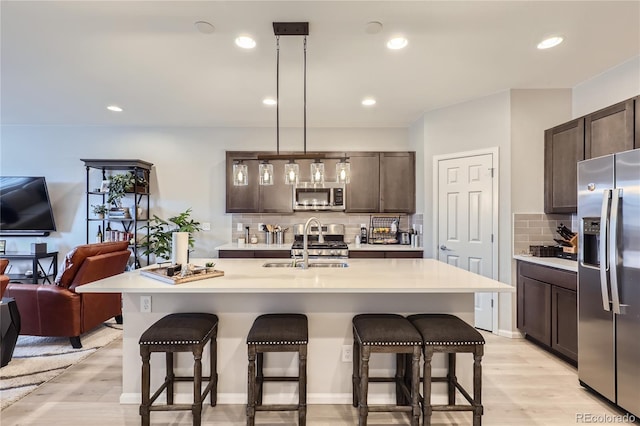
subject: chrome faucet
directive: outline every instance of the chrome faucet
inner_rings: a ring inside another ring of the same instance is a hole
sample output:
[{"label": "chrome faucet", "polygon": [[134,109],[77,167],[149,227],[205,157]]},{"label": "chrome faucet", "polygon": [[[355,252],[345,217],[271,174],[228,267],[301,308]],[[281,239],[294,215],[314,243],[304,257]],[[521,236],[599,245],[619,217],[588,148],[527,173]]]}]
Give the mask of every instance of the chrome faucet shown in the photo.
[{"label": "chrome faucet", "polygon": [[323,244],[324,238],[322,232],[322,225],[318,218],[314,217],[310,217],[305,224],[303,232],[303,259],[302,268],[307,270],[309,266],[308,253],[308,236],[310,225],[314,221],[318,228],[318,232],[319,236],[318,241]]}]

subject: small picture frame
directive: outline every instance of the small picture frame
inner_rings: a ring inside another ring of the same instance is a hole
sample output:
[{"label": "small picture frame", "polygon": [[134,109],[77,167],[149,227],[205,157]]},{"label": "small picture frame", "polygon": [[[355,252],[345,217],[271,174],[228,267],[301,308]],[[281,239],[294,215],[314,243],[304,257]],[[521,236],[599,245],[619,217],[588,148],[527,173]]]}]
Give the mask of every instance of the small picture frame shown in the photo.
[{"label": "small picture frame", "polygon": [[6,240],[0,240],[0,253],[5,253],[6,247]]},{"label": "small picture frame", "polygon": [[100,188],[100,192],[109,192],[109,180],[102,180]]}]

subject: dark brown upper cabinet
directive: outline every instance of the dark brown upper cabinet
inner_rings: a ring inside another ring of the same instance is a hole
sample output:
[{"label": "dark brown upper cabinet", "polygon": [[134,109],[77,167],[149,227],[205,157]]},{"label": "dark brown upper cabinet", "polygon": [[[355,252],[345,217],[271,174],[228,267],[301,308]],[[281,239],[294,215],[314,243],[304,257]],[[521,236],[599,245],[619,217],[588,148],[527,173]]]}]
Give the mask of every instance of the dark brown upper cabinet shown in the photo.
[{"label": "dark brown upper cabinet", "polygon": [[544,166],[544,173],[545,213],[572,213],[577,211],[577,162],[585,160],[584,139],[584,118],[579,118],[545,131]]},{"label": "dark brown upper cabinet", "polygon": [[[285,179],[285,174],[284,167],[288,160],[274,160],[269,162],[273,165],[273,185],[266,185],[262,186],[258,184],[259,190],[259,202],[258,211],[265,213],[293,213],[293,205],[292,198],[293,190],[292,185],[286,184]],[[259,180],[256,175],[253,180]]]},{"label": "dark brown upper cabinet", "polygon": [[382,152],[380,155],[380,212],[389,213],[415,213],[416,187],[415,182],[416,173],[415,166],[415,152]]},{"label": "dark brown upper cabinet", "polygon": [[251,175],[251,171],[257,173],[259,161],[255,160],[244,160],[244,164],[248,166],[249,172],[248,181],[248,185],[244,186],[235,186],[233,182],[233,166],[234,158],[243,158],[248,153],[227,152],[226,159],[226,213],[259,212],[259,186],[257,176]]},{"label": "dark brown upper cabinet", "polygon": [[346,213],[365,213],[378,212],[380,208],[380,168],[379,153],[375,152],[349,152],[349,159],[351,171],[350,183],[346,185]]},{"label": "dark brown upper cabinet", "polygon": [[634,149],[634,98],[629,100],[619,103],[590,114],[585,117],[585,159],[593,158]]}]

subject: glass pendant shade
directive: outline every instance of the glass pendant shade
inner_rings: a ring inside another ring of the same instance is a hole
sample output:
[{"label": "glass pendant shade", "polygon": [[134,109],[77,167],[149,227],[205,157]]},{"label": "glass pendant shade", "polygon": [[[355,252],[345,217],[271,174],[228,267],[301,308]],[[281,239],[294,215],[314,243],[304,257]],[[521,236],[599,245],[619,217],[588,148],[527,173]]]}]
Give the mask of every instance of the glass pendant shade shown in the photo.
[{"label": "glass pendant shade", "polygon": [[260,181],[260,185],[273,185],[273,165],[269,163],[261,163],[259,166]]},{"label": "glass pendant shade", "polygon": [[324,183],[324,175],[325,177],[324,168],[324,163],[318,162],[313,162],[315,163],[311,163],[311,182],[314,183]]},{"label": "glass pendant shade", "polygon": [[292,185],[298,183],[299,179],[299,165],[292,161],[292,162],[285,164],[285,183]]},{"label": "glass pendant shade", "polygon": [[243,186],[248,185],[248,174],[247,172],[248,168],[246,164],[238,163],[233,165],[233,180],[234,186]]},{"label": "glass pendant shade", "polygon": [[350,182],[350,164],[345,161],[342,161],[336,164],[336,181],[339,183],[344,183],[346,184]]}]

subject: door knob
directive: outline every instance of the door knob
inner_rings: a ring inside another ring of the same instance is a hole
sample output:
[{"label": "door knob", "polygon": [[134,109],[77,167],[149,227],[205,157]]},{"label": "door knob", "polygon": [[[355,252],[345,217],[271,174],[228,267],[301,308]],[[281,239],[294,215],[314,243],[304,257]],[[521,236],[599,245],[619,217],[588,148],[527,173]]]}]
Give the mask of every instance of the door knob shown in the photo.
[{"label": "door knob", "polygon": [[445,251],[451,251],[453,250],[448,248],[444,245],[441,245],[440,248],[440,250]]}]

